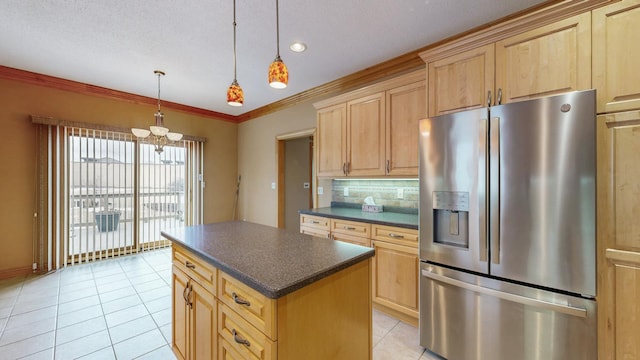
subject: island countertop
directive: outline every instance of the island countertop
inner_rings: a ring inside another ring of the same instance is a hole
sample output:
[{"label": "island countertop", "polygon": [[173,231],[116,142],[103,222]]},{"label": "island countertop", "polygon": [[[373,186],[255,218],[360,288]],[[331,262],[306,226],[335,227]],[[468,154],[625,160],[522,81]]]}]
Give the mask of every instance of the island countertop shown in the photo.
[{"label": "island countertop", "polygon": [[321,279],[374,256],[374,250],[366,247],[325,239],[277,228],[248,222],[234,221],[168,229],[161,232],[164,237],[186,248],[203,259],[269,298],[276,299],[295,291]]}]

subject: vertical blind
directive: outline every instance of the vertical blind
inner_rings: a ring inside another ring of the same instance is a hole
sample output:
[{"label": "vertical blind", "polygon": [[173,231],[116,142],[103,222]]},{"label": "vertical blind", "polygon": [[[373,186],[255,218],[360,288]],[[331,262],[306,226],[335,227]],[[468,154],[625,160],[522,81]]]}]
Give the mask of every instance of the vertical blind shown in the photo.
[{"label": "vertical blind", "polygon": [[153,145],[138,142],[129,132],[93,127],[89,124],[73,123],[50,119],[32,118],[33,122],[38,123],[37,200],[34,224],[34,259],[41,271],[49,271],[70,265],[164,247],[170,243],[160,235],[162,229],[202,223],[202,194],[200,180],[203,169],[203,151],[204,141],[187,138],[171,146],[165,146],[163,152],[157,154]]}]

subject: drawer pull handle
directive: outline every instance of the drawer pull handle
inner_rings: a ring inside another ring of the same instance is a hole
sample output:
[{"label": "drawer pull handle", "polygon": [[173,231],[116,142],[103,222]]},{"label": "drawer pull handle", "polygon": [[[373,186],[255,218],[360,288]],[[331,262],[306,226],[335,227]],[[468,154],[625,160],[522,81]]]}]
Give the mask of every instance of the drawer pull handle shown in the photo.
[{"label": "drawer pull handle", "polygon": [[185,263],[186,267],[190,269],[194,269],[196,268],[195,264],[188,262],[190,261],[185,261]]},{"label": "drawer pull handle", "polygon": [[392,233],[389,233],[388,236],[392,238],[400,238],[400,239],[404,238],[404,235]]},{"label": "drawer pull handle", "polygon": [[235,329],[232,329],[232,332],[234,339],[235,342],[246,346],[249,347],[250,347],[250,342],[246,339],[245,339],[240,336],[239,335]]},{"label": "drawer pull handle", "polygon": [[352,226],[346,226],[346,224],[343,228],[346,230],[356,230],[356,228]]},{"label": "drawer pull handle", "polygon": [[320,224],[320,222],[316,220],[314,220],[310,222],[312,222],[312,224]]},{"label": "drawer pull handle", "polygon": [[250,302],[237,295],[234,291],[232,294],[232,295],[234,302],[241,305],[250,306]]}]

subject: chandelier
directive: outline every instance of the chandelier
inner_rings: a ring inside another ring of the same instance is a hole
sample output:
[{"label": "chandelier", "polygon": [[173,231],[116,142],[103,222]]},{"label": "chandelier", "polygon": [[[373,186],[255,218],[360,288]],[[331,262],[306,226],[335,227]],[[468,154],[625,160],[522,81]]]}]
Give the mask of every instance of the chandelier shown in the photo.
[{"label": "chandelier", "polygon": [[161,111],[160,106],[160,77],[166,74],[158,69],[154,71],[158,78],[158,97],[157,99],[158,111],[154,114],[155,118],[155,126],[150,126],[149,129],[132,128],[131,130],[133,134],[141,141],[155,146],[155,151],[159,154],[163,152],[164,146],[174,143],[182,139],[183,135],[179,133],[171,132],[163,124],[164,115]]}]

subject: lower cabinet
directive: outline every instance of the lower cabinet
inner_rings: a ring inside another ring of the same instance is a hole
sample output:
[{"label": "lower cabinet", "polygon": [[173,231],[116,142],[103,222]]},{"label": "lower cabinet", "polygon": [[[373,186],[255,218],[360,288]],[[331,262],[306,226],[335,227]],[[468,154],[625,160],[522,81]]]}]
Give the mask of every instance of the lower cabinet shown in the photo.
[{"label": "lower cabinet", "polygon": [[[211,266],[180,246],[173,243],[172,349],[178,359],[292,360],[297,359],[371,359],[373,346],[371,335],[372,324],[371,313],[371,261],[363,261],[277,299],[271,299],[226,273]],[[212,284],[215,290],[212,294],[208,289]]]},{"label": "lower cabinet", "polygon": [[217,341],[215,329],[217,314],[217,305],[214,295],[208,291],[174,265],[173,270],[173,329],[172,333],[174,354],[181,359],[214,359],[217,352]]},{"label": "lower cabinet", "polygon": [[419,265],[418,242],[418,230],[372,225],[372,244],[376,253],[373,262],[373,268],[372,300],[375,307],[413,325],[418,325],[419,307]]},{"label": "lower cabinet", "polygon": [[419,315],[419,273],[418,230],[373,224],[363,222],[337,219],[303,214],[301,218],[300,231],[306,234],[314,235],[321,231],[327,237],[336,240],[374,248],[376,253],[372,263],[372,300],[373,307],[405,322],[417,326]]}]

